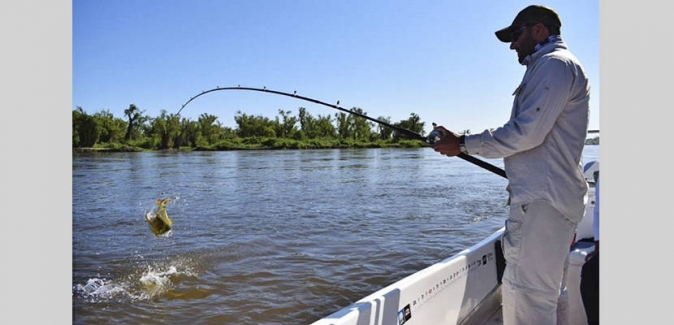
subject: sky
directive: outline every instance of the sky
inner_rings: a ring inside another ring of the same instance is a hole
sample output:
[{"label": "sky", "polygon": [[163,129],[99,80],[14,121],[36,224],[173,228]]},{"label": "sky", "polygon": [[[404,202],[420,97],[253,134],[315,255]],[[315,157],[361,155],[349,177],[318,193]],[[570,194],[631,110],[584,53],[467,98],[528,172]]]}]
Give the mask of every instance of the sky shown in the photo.
[{"label": "sky", "polygon": [[[287,1],[151,0],[124,0],[108,1],[74,0],[72,4],[72,109],[80,107],[90,115],[104,110],[126,120],[123,113],[132,103],[151,117],[159,116],[162,110],[176,114],[189,99],[203,91],[218,87],[240,86],[262,88],[298,94],[349,109],[356,106],[375,119],[386,118],[395,123],[417,113],[429,133],[432,121],[455,131],[469,130],[474,133],[506,124],[516,89],[526,68],[518,63],[516,52],[495,38],[494,32],[510,24],[519,10],[529,5],[529,1],[381,1],[322,1],[300,0]],[[555,0],[544,3],[557,11],[562,21],[562,37],[583,65],[591,83],[590,129],[599,129],[600,108],[599,41],[599,0]],[[181,111],[181,116],[195,120],[202,114],[216,115],[223,126],[236,127],[234,118],[238,113],[275,118],[281,109],[297,116],[300,106],[316,117],[336,114],[338,110],[293,98],[249,91],[218,91],[196,98]]]}]

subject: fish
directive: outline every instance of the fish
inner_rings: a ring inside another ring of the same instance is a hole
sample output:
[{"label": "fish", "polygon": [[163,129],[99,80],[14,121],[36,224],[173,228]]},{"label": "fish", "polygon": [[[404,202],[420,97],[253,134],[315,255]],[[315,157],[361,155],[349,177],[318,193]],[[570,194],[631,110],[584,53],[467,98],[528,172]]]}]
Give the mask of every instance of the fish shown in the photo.
[{"label": "fish", "polygon": [[171,198],[167,198],[163,199],[158,199],[154,201],[157,206],[155,212],[148,212],[145,216],[151,230],[156,236],[158,236],[166,233],[172,229],[173,219],[168,216],[166,209],[166,204],[172,200]]}]

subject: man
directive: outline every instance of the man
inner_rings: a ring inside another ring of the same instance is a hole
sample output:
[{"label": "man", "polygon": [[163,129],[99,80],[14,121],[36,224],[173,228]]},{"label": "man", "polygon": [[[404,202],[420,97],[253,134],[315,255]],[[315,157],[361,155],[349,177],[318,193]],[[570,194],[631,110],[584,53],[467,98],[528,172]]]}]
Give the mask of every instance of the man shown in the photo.
[{"label": "man", "polygon": [[558,310],[557,304],[564,302],[564,278],[568,260],[569,249],[577,225],[584,215],[588,186],[583,176],[581,158],[588,127],[590,86],[583,68],[576,57],[570,52],[561,38],[561,20],[554,10],[546,6],[532,5],[521,10],[509,26],[495,32],[498,39],[517,52],[519,63],[527,67],[522,80],[515,91],[510,120],[500,127],[471,135],[459,135],[440,126],[436,127],[443,136],[433,145],[434,150],[448,156],[463,154],[474,154],[489,158],[504,158],[505,171],[509,181],[507,189],[509,193],[510,211],[502,241],[506,265],[503,277],[502,295],[504,325],[534,324],[539,325],[566,323],[563,307]]}]

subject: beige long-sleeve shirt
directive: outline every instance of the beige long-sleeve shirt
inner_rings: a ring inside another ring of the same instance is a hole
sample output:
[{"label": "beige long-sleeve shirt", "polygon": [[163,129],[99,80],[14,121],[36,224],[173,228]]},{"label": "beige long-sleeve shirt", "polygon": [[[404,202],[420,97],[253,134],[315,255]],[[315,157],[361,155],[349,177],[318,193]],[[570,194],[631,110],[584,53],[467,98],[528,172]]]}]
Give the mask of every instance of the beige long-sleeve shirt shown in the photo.
[{"label": "beige long-sleeve shirt", "polygon": [[503,126],[465,137],[465,143],[468,153],[490,158],[504,158],[504,166],[509,182],[510,192],[510,204],[517,205],[538,200],[545,200],[571,220],[578,221],[582,218],[587,197],[588,185],[584,179],[581,162],[581,158],[588,127],[590,86],[588,79],[580,62],[569,50],[561,38],[557,37],[554,41],[547,43],[529,57],[526,63],[526,70],[521,83],[514,92],[514,100],[510,120]]}]

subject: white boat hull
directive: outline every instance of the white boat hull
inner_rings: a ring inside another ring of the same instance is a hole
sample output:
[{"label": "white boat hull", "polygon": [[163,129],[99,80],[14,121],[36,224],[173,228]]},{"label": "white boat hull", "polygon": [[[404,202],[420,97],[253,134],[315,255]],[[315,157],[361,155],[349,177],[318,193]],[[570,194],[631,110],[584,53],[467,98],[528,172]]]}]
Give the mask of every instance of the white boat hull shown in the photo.
[{"label": "white boat hull", "polygon": [[313,323],[312,325],[389,325],[393,324],[402,325],[466,324],[481,322],[492,315],[500,304],[500,279],[504,265],[499,243],[504,227],[475,245],[449,258],[415,273]]}]

